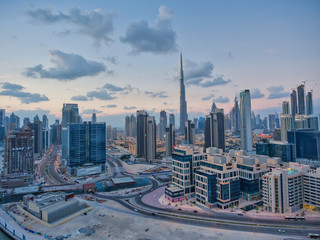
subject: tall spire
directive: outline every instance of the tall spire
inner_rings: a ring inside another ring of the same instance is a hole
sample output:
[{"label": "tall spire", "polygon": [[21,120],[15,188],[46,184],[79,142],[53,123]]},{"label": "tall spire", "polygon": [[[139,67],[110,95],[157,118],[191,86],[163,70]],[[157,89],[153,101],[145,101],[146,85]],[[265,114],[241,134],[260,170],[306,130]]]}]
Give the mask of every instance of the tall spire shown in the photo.
[{"label": "tall spire", "polygon": [[184,129],[185,123],[188,119],[187,112],[187,103],[185,97],[185,89],[183,71],[183,67],[182,56],[182,52],[180,55],[180,132],[184,132]]}]

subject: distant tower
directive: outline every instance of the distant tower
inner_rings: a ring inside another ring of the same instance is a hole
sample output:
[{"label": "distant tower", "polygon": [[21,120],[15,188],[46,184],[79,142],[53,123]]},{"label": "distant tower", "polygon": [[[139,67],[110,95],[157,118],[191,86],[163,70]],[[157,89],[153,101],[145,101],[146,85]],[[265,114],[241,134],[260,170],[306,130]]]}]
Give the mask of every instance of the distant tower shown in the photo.
[{"label": "distant tower", "polygon": [[92,123],[96,123],[97,121],[96,113],[94,111],[92,114],[92,119],[91,117],[92,121],[91,119]]},{"label": "distant tower", "polygon": [[287,101],[283,101],[282,106],[282,113],[285,114],[290,114],[289,111],[289,102]]},{"label": "distant tower", "polygon": [[147,121],[148,115],[146,111],[142,110],[138,111],[137,112],[137,152],[137,156],[142,157],[146,157],[146,151],[147,145],[146,141],[147,129]]},{"label": "distant tower", "polygon": [[165,111],[163,109],[160,113],[160,125],[159,138],[162,142],[164,140],[165,130],[166,132],[167,120],[167,116]]},{"label": "distant tower", "polygon": [[290,94],[291,110],[291,114],[294,119],[294,116],[298,113],[297,108],[298,108],[297,101],[297,95],[296,90],[292,90],[292,93]]},{"label": "distant tower", "polygon": [[62,113],[62,121],[61,123],[62,127],[67,127],[68,124],[75,123],[80,123],[81,121],[79,114],[79,111],[78,104],[71,104],[65,103],[63,104]]},{"label": "distant tower", "polygon": [[172,124],[175,129],[175,115],[174,114],[170,114],[169,117],[169,124]]},{"label": "distant tower", "polygon": [[244,90],[240,92],[240,120],[241,140],[241,148],[246,152],[244,153],[252,152],[253,148],[252,134],[251,119],[251,104],[250,91],[248,90]]},{"label": "distant tower", "polygon": [[49,121],[47,116],[45,115],[43,115],[42,120],[43,125],[43,129],[48,129],[49,127]]},{"label": "distant tower", "polygon": [[187,110],[187,104],[185,96],[185,87],[184,82],[183,67],[182,58],[182,54],[181,52],[180,59],[180,132],[183,133],[185,123],[188,119]]},{"label": "distant tower", "polygon": [[225,110],[216,108],[210,114],[206,116],[205,123],[205,146],[206,148],[211,147],[215,147],[220,149],[225,150],[225,134],[224,129],[225,131],[224,122],[224,111]]},{"label": "distant tower", "polygon": [[190,120],[187,120],[185,123],[185,141],[189,144],[195,144],[195,127],[194,123]]},{"label": "distant tower", "polygon": [[130,136],[130,116],[126,116],[125,119],[125,136],[128,136],[126,137]]},{"label": "distant tower", "polygon": [[235,134],[239,134],[240,130],[240,113],[238,101],[236,96],[235,98],[234,101],[233,116],[232,114],[233,120],[233,133]]},{"label": "distant tower", "polygon": [[312,92],[308,92],[307,96],[306,97],[306,105],[307,115],[312,115],[313,113],[313,105],[312,96]]},{"label": "distant tower", "polygon": [[297,90],[298,92],[298,113],[302,115],[304,115],[306,113],[305,110],[305,94],[304,87],[306,87],[302,84],[303,85],[298,86]]},{"label": "distant tower", "polygon": [[146,158],[145,159],[150,162],[155,159],[156,155],[156,122],[154,117],[153,116],[149,116],[148,118],[147,116],[147,123],[146,146],[146,155],[145,153]]}]

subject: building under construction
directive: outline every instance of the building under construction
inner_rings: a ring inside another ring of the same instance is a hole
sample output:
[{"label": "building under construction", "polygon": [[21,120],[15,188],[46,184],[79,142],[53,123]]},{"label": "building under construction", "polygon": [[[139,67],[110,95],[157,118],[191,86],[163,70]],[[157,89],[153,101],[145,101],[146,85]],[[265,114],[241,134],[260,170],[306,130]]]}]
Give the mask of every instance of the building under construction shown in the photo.
[{"label": "building under construction", "polygon": [[28,128],[24,128],[21,132],[13,132],[9,133],[7,137],[6,154],[6,175],[14,174],[19,173],[24,173],[33,174],[34,170],[34,148],[33,150],[34,142],[32,130]]}]

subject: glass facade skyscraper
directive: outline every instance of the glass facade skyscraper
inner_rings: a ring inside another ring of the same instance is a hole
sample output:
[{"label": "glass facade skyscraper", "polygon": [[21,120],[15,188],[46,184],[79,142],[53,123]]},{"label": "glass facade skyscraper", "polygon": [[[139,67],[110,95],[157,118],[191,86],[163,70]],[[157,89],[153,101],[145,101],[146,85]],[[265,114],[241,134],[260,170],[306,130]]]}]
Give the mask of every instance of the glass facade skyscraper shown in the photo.
[{"label": "glass facade skyscraper", "polygon": [[251,117],[251,104],[250,91],[248,90],[244,90],[240,92],[240,122],[241,142],[241,148],[246,152],[244,153],[251,152],[252,152],[253,148],[252,136]]}]

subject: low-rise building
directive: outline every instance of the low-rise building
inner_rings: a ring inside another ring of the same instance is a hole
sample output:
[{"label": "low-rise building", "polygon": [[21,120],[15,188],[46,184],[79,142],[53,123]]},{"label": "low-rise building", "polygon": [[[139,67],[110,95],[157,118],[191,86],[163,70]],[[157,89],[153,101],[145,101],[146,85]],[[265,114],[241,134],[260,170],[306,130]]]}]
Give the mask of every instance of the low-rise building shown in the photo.
[{"label": "low-rise building", "polygon": [[49,192],[39,195],[35,196],[30,194],[24,196],[24,202],[26,210],[33,215],[42,220],[48,223],[52,223],[57,221],[85,208],[86,208],[86,204],[78,200],[74,199],[74,193],[69,194],[62,192]]}]

